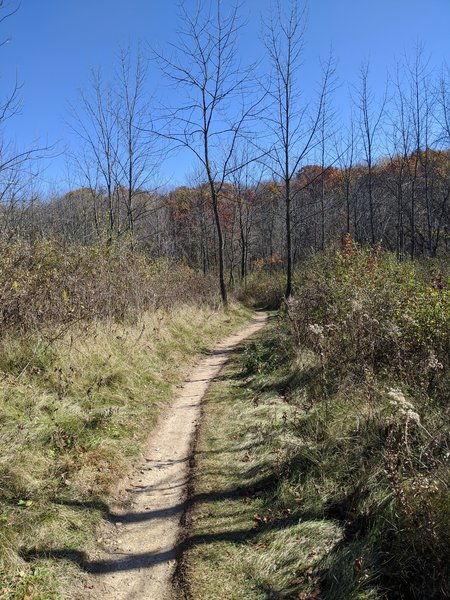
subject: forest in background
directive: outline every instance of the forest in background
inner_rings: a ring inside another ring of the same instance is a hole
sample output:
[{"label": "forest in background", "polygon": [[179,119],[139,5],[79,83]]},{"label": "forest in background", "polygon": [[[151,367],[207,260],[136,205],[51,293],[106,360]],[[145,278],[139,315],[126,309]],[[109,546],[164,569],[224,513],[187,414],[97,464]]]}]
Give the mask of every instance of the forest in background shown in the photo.
[{"label": "forest in background", "polygon": [[[76,187],[67,193],[43,198],[39,193],[39,158],[56,149],[34,148],[19,152],[6,139],[2,141],[0,167],[0,229],[5,241],[53,239],[60,243],[86,246],[115,244],[144,253],[153,260],[165,259],[183,263],[200,272],[218,274],[222,302],[227,303],[227,288],[260,267],[283,268],[287,275],[286,298],[292,293],[292,266],[310,254],[342,241],[347,233],[360,244],[381,244],[400,259],[443,255],[448,251],[450,212],[450,83],[447,65],[438,73],[429,69],[425,50],[419,45],[390,73],[384,90],[372,90],[369,63],[362,63],[355,85],[350,88],[346,110],[335,107],[335,91],[344,84],[335,77],[336,58],[329,54],[315,90],[302,90],[301,81],[305,15],[300,4],[274,5],[274,12],[264,26],[266,55],[259,66],[242,64],[237,42],[245,30],[237,8],[225,8],[220,2],[208,8],[199,6],[197,13],[181,12],[179,40],[168,52],[122,50],[117,60],[115,80],[105,81],[99,69],[92,72],[90,88],[82,91],[67,110],[67,125],[72,141],[66,155]],[[172,189],[158,181],[158,171],[168,154],[182,149],[191,153],[196,166],[186,185]],[[177,92],[178,103],[169,108],[148,97],[148,61],[158,64],[164,81]],[[19,109],[20,87],[16,84],[2,101],[0,123],[11,120]],[[2,1],[3,29],[8,25],[7,5]]]}]

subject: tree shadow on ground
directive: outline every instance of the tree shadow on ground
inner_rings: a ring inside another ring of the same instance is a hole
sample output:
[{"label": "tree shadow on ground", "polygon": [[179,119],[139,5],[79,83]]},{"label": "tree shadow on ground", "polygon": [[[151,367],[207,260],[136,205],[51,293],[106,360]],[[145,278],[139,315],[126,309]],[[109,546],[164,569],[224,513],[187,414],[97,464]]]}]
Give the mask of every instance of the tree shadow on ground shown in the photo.
[{"label": "tree shadow on ground", "polygon": [[[37,559],[51,558],[75,563],[84,571],[91,574],[100,574],[139,570],[177,559],[182,559],[185,552],[193,547],[221,542],[231,542],[237,544],[246,544],[270,531],[282,530],[297,525],[299,521],[315,520],[321,516],[312,512],[298,511],[293,514],[274,518],[268,522],[256,522],[244,527],[236,527],[232,530],[220,531],[207,534],[188,534],[174,548],[158,552],[136,553],[125,556],[121,555],[103,560],[92,560],[84,551],[68,548],[54,548],[50,549],[35,547],[23,548],[21,554],[24,560],[31,562]],[[107,520],[113,523],[135,523],[159,519],[179,514],[180,518],[202,505],[230,499],[249,499],[273,492],[277,484],[276,477],[273,474],[258,478],[252,478],[248,484],[206,493],[194,493],[184,502],[178,503],[164,510],[151,510],[140,513],[129,512],[124,514],[115,514],[110,512],[106,504],[99,500],[91,500],[79,501],[67,499],[57,499],[54,503],[71,507],[76,510],[99,510]],[[223,452],[233,451],[238,452],[245,448],[222,449]],[[273,592],[268,592],[267,598],[276,598]],[[254,473],[249,473],[248,477],[254,476]]]},{"label": "tree shadow on ground", "polygon": [[[47,549],[30,548],[22,550],[21,555],[24,560],[31,561],[41,558],[52,558],[71,561],[75,563],[88,573],[96,574],[111,573],[122,571],[131,571],[153,566],[181,557],[189,549],[196,546],[221,542],[247,543],[267,532],[284,529],[298,523],[299,519],[307,520],[313,518],[317,518],[317,515],[302,512],[297,514],[275,519],[270,523],[235,529],[231,531],[225,531],[199,535],[189,535],[172,549],[153,553],[132,554],[112,560],[90,560],[85,552],[65,548]],[[141,520],[150,520],[157,517],[159,511],[151,511],[141,515]],[[204,498],[211,499],[209,494],[204,494]],[[225,492],[224,496],[228,497],[228,492]],[[173,511],[178,507],[172,507]],[[122,518],[122,522],[127,520]]]},{"label": "tree shadow on ground", "polygon": [[[124,571],[133,571],[180,559],[180,565],[186,552],[194,547],[223,542],[230,542],[236,544],[247,544],[269,532],[280,531],[298,525],[299,521],[316,521],[323,518],[323,514],[299,509],[287,515],[274,516],[266,522],[254,522],[247,526],[205,534],[187,534],[175,547],[159,552],[136,553],[127,555],[118,555],[102,560],[93,560],[83,551],[67,548],[55,548],[49,549],[30,546],[22,550],[21,555],[26,561],[33,561],[40,558],[52,558],[75,563],[87,573],[96,574],[114,573]],[[246,484],[212,492],[191,494],[187,500],[162,510],[149,510],[141,513],[129,512],[118,514],[112,513],[104,503],[98,500],[75,501],[58,499],[55,503],[64,504],[78,510],[96,509],[100,511],[109,522],[126,524],[130,523],[149,522],[178,514],[181,520],[192,511],[202,505],[230,499],[261,497],[261,492],[268,496],[274,492],[278,483],[275,473],[259,477],[252,467],[245,475],[248,480]],[[301,376],[297,373],[280,381],[268,383],[262,391],[276,391],[279,395],[304,383],[317,373],[316,369]],[[236,453],[247,451],[251,446],[245,445],[202,452],[205,454]],[[286,598],[290,597],[262,584],[261,591],[269,598]],[[216,376],[216,379],[230,379],[230,374]],[[228,351],[224,350],[214,352],[219,355]],[[242,371],[235,379],[242,379]],[[179,484],[185,486],[185,480]]]}]

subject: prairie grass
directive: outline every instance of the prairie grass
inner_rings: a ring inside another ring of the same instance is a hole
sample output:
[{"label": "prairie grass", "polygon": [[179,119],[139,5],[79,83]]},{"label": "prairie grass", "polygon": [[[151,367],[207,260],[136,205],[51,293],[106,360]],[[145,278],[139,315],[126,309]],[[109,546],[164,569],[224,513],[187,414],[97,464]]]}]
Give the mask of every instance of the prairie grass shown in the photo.
[{"label": "prairie grass", "polygon": [[170,399],[195,357],[219,338],[248,319],[249,312],[233,306],[227,313],[204,306],[180,305],[147,313],[134,323],[119,323],[105,320],[75,325],[50,343],[51,332],[43,329],[20,336],[4,335],[0,349],[0,443],[2,450],[0,461],[0,597],[5,600],[79,598],[83,595],[83,562],[96,548],[95,525],[106,513],[109,496],[150,434],[162,409]]}]

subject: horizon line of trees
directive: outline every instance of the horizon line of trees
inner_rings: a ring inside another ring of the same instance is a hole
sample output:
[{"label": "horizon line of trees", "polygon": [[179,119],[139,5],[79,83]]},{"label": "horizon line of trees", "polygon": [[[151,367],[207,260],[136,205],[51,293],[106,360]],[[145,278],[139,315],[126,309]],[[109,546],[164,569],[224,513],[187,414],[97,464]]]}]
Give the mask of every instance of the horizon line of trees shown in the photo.
[{"label": "horizon line of trees", "polygon": [[[156,110],[147,92],[148,58],[141,52],[121,51],[115,81],[104,81],[99,70],[92,73],[91,88],[81,93],[67,120],[78,144],[69,151],[78,186],[67,194],[45,199],[33,191],[33,162],[43,151],[39,148],[19,153],[3,141],[0,147],[0,233],[8,238],[58,236],[72,244],[112,244],[119,241],[154,256],[180,260],[205,273],[217,272],[222,303],[227,305],[227,289],[256,267],[282,265],[286,273],[285,298],[291,296],[293,265],[312,250],[317,252],[349,233],[359,244],[382,244],[401,258],[447,254],[450,237],[450,80],[448,66],[437,76],[429,71],[423,49],[418,46],[413,57],[400,66],[380,99],[371,91],[369,64],[363,64],[351,96],[351,123],[340,125],[334,101],[337,84],[333,56],[323,63],[322,78],[314,100],[305,100],[300,78],[306,27],[303,3],[291,0],[287,7],[276,1],[265,29],[267,77],[257,79],[258,65],[242,65],[236,44],[243,27],[237,6],[225,12],[222,1],[218,0],[191,13],[181,7],[182,28],[169,53],[152,51],[152,58],[177,92],[175,105]],[[169,152],[182,148],[191,153],[199,167],[190,185],[162,193],[155,182],[158,167]],[[18,84],[0,106],[0,126],[17,111]],[[0,22],[10,15],[0,0]]]}]

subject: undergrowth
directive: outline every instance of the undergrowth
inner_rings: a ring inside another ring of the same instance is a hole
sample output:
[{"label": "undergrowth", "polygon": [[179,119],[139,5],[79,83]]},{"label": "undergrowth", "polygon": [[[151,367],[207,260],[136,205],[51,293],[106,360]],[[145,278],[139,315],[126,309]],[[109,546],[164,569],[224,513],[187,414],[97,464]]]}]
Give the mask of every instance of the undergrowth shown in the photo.
[{"label": "undergrowth", "polygon": [[77,246],[48,239],[31,242],[20,240],[11,241],[0,237],[0,337],[11,331],[21,334],[52,329],[51,336],[57,335],[56,326],[62,332],[75,323],[106,319],[118,321],[137,321],[145,311],[171,307],[187,301],[214,307],[218,305],[216,285],[212,277],[203,276],[185,265],[171,263],[167,260],[151,261],[146,255],[127,250],[126,246]]},{"label": "undergrowth", "polygon": [[293,350],[310,356],[311,369],[302,386],[294,387],[296,395],[301,390],[304,415],[297,425],[297,434],[308,449],[293,457],[294,464],[304,454],[315,457],[307,471],[298,470],[298,482],[322,504],[325,515],[346,524],[347,541],[323,566],[323,587],[327,598],[351,597],[366,579],[378,582],[381,597],[426,599],[450,597],[448,542],[450,535],[448,407],[450,383],[450,280],[444,264],[397,262],[394,256],[379,249],[361,249],[348,237],[341,251],[312,260],[299,277],[297,296],[289,303],[285,321]]},{"label": "undergrowth", "polygon": [[263,338],[249,345],[237,367],[211,391],[198,456],[197,503],[186,558],[188,578],[194,600],[220,598],[258,600],[276,598],[351,600],[435,600],[449,597],[449,545],[450,533],[448,408],[450,346],[450,289],[446,264],[399,262],[387,252],[359,248],[347,237],[343,250],[314,257],[296,274],[296,294]]},{"label": "undergrowth", "polygon": [[282,302],[285,285],[285,277],[283,271],[278,267],[268,271],[261,268],[250,274],[238,287],[235,291],[236,298],[245,305],[251,307],[269,310],[274,310],[279,308]]}]

